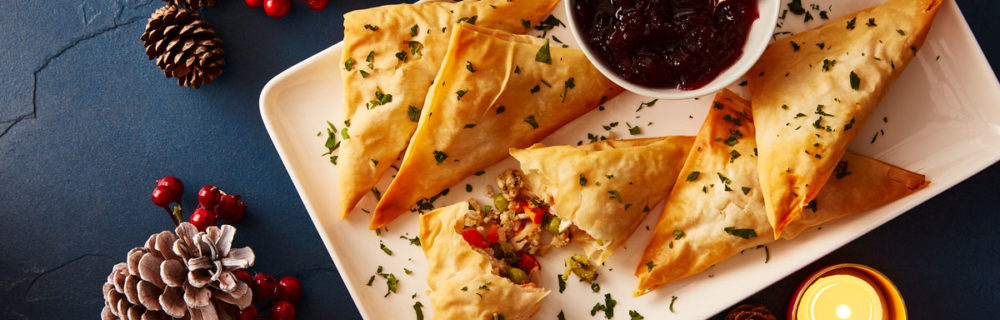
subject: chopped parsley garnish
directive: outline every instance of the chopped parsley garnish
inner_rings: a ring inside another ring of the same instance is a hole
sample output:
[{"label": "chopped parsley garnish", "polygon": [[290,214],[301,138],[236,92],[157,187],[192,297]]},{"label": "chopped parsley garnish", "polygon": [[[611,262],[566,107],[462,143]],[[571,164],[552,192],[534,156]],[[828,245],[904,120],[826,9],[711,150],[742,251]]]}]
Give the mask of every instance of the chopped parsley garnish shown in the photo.
[{"label": "chopped parsley garnish", "polygon": [[563,293],[566,287],[566,283],[562,273],[558,275],[557,276],[559,291],[559,293]]},{"label": "chopped parsley garnish", "polygon": [[328,136],[324,146],[329,150],[320,156],[330,156],[330,162],[335,165],[337,164],[338,156],[333,154],[339,147],[341,143],[337,141],[337,129],[331,122],[327,121],[328,126],[327,131]]},{"label": "chopped parsley garnish", "polygon": [[380,241],[380,246],[381,250],[387,254],[387,255],[392,256],[393,254],[393,252],[386,246],[382,243]]},{"label": "chopped parsley garnish", "polygon": [[751,190],[751,188],[749,187],[741,187],[741,189],[744,195],[747,195]]},{"label": "chopped parsley garnish", "polygon": [[345,61],[344,66],[344,67],[346,71],[350,71],[354,68],[355,62],[356,61],[352,58],[354,57],[350,57]]},{"label": "chopped parsley garnish", "polygon": [[522,19],[521,22],[522,22],[522,26],[527,29],[530,28],[531,28],[531,22],[528,20],[526,20]]},{"label": "chopped parsley garnish", "polygon": [[713,103],[712,107],[716,109],[721,110],[723,109],[723,105],[718,102],[713,102]]},{"label": "chopped parsley garnish", "polygon": [[734,227],[724,227],[724,231],[734,236],[740,237],[744,239],[749,239],[757,237],[757,235],[754,229],[737,229]]},{"label": "chopped parsley garnish", "polygon": [[647,268],[647,272],[651,271],[655,265],[652,261],[649,261],[645,263],[645,264]]},{"label": "chopped parsley garnish", "polygon": [[834,117],[834,115],[824,112],[823,109],[825,106],[820,104],[821,105],[817,105],[816,109],[815,114],[818,114],[822,116],[827,116]]},{"label": "chopped parsley garnish", "polygon": [[502,106],[498,106],[498,108],[496,110],[496,114],[500,114],[504,112],[505,110],[505,106],[501,105]]},{"label": "chopped parsley garnish", "polygon": [[411,38],[417,36],[419,29],[418,25],[414,24],[410,29]]},{"label": "chopped parsley garnish", "polygon": [[341,130],[341,135],[343,139],[349,139],[350,137],[348,131],[348,127],[343,127]]},{"label": "chopped parsley garnish", "polygon": [[597,282],[593,282],[591,285],[591,288],[594,293],[596,293],[600,292],[600,286]]},{"label": "chopped parsley garnish", "polygon": [[560,320],[565,320],[565,318],[564,314],[562,310],[561,309],[557,316],[557,319]]},{"label": "chopped parsley garnish", "polygon": [[717,174],[721,182],[727,185],[731,183],[732,182],[729,178],[724,175],[721,174],[721,172],[717,172]]},{"label": "chopped parsley garnish", "polygon": [[815,213],[817,210],[817,204],[816,199],[811,200],[806,206],[803,207],[803,209],[810,209]]},{"label": "chopped parsley garnish", "polygon": [[369,74],[369,73],[363,70],[359,70],[359,72],[363,78],[367,78]]},{"label": "chopped parsley garnish", "polygon": [[807,12],[805,13],[804,22],[806,22],[810,21],[814,19],[810,12]]},{"label": "chopped parsley garnish", "polygon": [[466,68],[468,70],[473,73],[477,71],[472,64],[471,61],[467,61]]},{"label": "chopped parsley garnish", "polygon": [[807,115],[803,113],[797,113],[795,117],[795,118],[806,117]]},{"label": "chopped parsley garnish", "polygon": [[552,64],[552,60],[550,52],[549,40],[547,38],[546,41],[540,48],[536,54],[535,60],[539,62],[547,63],[548,64]]},{"label": "chopped parsley garnish", "polygon": [[547,32],[558,26],[566,27],[564,23],[552,15],[549,15],[547,18],[539,22],[540,23],[533,28],[539,31],[543,31],[542,37],[545,37],[547,34]]},{"label": "chopped parsley garnish", "polygon": [[730,135],[727,139],[723,141],[726,145],[730,146],[734,146],[738,143],[738,139],[743,137],[742,133],[738,130],[729,129]]},{"label": "chopped parsley garnish", "polygon": [[539,126],[534,117],[534,115],[530,115],[523,120],[523,121],[529,124],[533,129],[537,129]]},{"label": "chopped parsley garnish", "polygon": [[380,29],[378,28],[380,27],[369,24],[365,24],[364,27],[364,28],[372,31],[376,31]]},{"label": "chopped parsley garnish", "polygon": [[684,231],[680,230],[674,230],[673,233],[674,237],[675,236],[674,240],[679,240],[685,236],[685,235]]},{"label": "chopped parsley garnish", "polygon": [[465,129],[470,129],[475,127],[477,125],[473,123],[470,123],[465,125],[464,126]]},{"label": "chopped parsley garnish", "polygon": [[836,166],[834,172],[835,176],[837,179],[841,179],[853,173],[848,170],[848,162],[846,161],[840,161]]},{"label": "chopped parsley garnish", "polygon": [[866,26],[873,27],[877,26],[877,25],[874,18],[869,18],[867,24],[866,22]]},{"label": "chopped parsley garnish", "polygon": [[673,307],[676,300],[677,300],[677,296],[672,296],[671,301],[669,305],[669,309],[671,313],[673,313],[675,312]]},{"label": "chopped parsley garnish", "polygon": [[449,157],[444,153],[440,151],[436,150],[433,153],[436,161],[439,165],[446,159]]},{"label": "chopped parsley garnish", "polygon": [[855,90],[858,90],[860,86],[860,79],[857,74],[853,71],[851,71],[850,76],[850,83],[851,87]]},{"label": "chopped parsley garnish", "polygon": [[421,246],[421,242],[420,241],[419,236],[413,236],[415,237],[411,239],[406,237],[402,235],[399,237],[402,239],[408,240],[410,243],[412,245],[419,246],[417,247]]},{"label": "chopped parsley garnish", "polygon": [[371,109],[371,107],[375,106],[384,105],[392,101],[392,94],[384,94],[378,86],[374,95],[375,99],[370,101],[366,105],[367,109]]},{"label": "chopped parsley garnish", "polygon": [[370,51],[368,55],[366,56],[366,60],[368,68],[373,70],[374,52],[375,51]]},{"label": "chopped parsley garnish", "polygon": [[634,310],[630,310],[629,312],[630,320],[641,320],[645,319],[643,316],[636,311]]},{"label": "chopped parsley garnish", "polygon": [[610,319],[614,317],[614,309],[617,303],[617,301],[611,298],[610,294],[605,294],[605,304],[598,303],[592,308],[591,312],[591,316],[597,315],[597,312],[603,311],[605,315],[606,319]]},{"label": "chopped parsley garnish", "polygon": [[566,97],[568,94],[568,90],[573,88],[575,87],[574,78],[570,77],[572,78],[570,78],[564,82],[564,91],[561,97],[563,97],[562,98],[561,102],[565,102]]},{"label": "chopped parsley garnish", "polygon": [[641,110],[645,107],[652,107],[657,103],[658,99],[653,99],[653,100],[646,102],[641,102],[639,106],[636,111],[637,112]]},{"label": "chopped parsley garnish", "polygon": [[630,135],[637,135],[641,133],[641,130],[639,126],[632,126],[627,122],[626,122]]},{"label": "chopped parsley garnish", "polygon": [[581,186],[585,186],[587,184],[587,180],[582,172],[581,174],[580,172],[579,177],[579,181]]},{"label": "chopped parsley garnish", "polygon": [[540,91],[540,85],[535,85],[530,91],[531,95],[532,94],[536,93]]},{"label": "chopped parsley garnish", "polygon": [[905,36],[905,32],[902,30],[901,29],[897,29],[897,34],[898,32],[901,36]]},{"label": "chopped parsley garnish", "polygon": [[698,171],[693,171],[687,176],[686,181],[693,181],[697,180],[700,174],[700,172]]},{"label": "chopped parsley garnish", "polygon": [[521,71],[519,67],[520,66],[515,66],[515,68],[514,73],[516,74],[520,74],[521,72]]},{"label": "chopped parsley garnish", "polygon": [[800,15],[804,14],[806,12],[801,3],[801,0],[792,0],[791,2],[787,4],[789,11],[793,13],[793,14]]},{"label": "chopped parsley garnish", "polygon": [[844,131],[846,131],[852,128],[855,122],[855,118],[853,117],[852,117],[848,124],[847,123],[844,127]]},{"label": "chopped parsley garnish", "polygon": [[418,122],[421,111],[422,110],[412,105],[408,105],[408,115],[410,120],[414,122]]},{"label": "chopped parsley garnish", "polygon": [[828,71],[836,64],[836,60],[834,59],[835,60],[824,59],[822,69],[824,71]]},{"label": "chopped parsley garnish", "polygon": [[461,98],[469,91],[465,90],[459,90],[457,91],[456,92],[457,100],[461,100]]},{"label": "chopped parsley garnish", "polygon": [[737,150],[733,149],[730,153],[730,163],[733,163],[733,161],[741,156],[741,155]]},{"label": "chopped parsley garnish", "polygon": [[376,277],[375,275],[372,275],[369,279],[367,283],[367,286],[372,286],[373,283]]},{"label": "chopped parsley garnish", "polygon": [[415,56],[418,55],[422,55],[421,51],[423,47],[423,46],[420,42],[414,41],[410,41],[409,40],[408,45],[410,49],[410,53]]},{"label": "chopped parsley garnish", "polygon": [[794,51],[798,51],[800,49],[800,45],[799,45],[795,42],[794,41],[790,41],[790,45],[792,46],[793,50]]},{"label": "chopped parsley garnish", "polygon": [[620,203],[624,202],[623,201],[621,196],[617,190],[611,190],[607,192],[612,195],[608,198],[611,199],[615,199]]},{"label": "chopped parsley garnish", "polygon": [[404,51],[399,51],[401,52],[397,52],[395,55],[399,61],[406,62],[407,60],[407,53]]},{"label": "chopped parsley garnish", "polygon": [[465,22],[469,24],[475,25],[478,16],[474,15],[475,16],[467,17],[463,17],[458,19],[456,23],[460,23]]},{"label": "chopped parsley garnish", "polygon": [[414,309],[416,313],[416,319],[419,320],[423,320],[424,317],[422,311],[422,303],[419,301],[417,301],[413,306]]},{"label": "chopped parsley garnish", "polygon": [[466,188],[465,188],[467,192],[472,192],[473,188],[470,184],[466,184]]},{"label": "chopped parsley garnish", "polygon": [[846,29],[851,30],[855,29],[856,17],[855,17],[853,18],[847,22]]},{"label": "chopped parsley garnish", "polygon": [[403,268],[405,274],[409,275],[412,274],[412,271],[406,268]]}]

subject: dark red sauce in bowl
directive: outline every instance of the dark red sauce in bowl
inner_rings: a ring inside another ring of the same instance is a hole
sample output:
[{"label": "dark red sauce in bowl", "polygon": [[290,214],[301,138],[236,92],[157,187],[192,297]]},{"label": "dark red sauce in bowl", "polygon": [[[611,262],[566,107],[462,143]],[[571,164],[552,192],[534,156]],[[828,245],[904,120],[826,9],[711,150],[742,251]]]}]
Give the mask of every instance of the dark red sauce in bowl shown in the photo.
[{"label": "dark red sauce in bowl", "polygon": [[741,56],[751,26],[758,17],[757,0],[728,0],[716,7],[716,0],[576,0],[572,10],[584,42],[603,61],[605,65],[628,81],[649,87],[689,90],[704,86],[729,67]]}]

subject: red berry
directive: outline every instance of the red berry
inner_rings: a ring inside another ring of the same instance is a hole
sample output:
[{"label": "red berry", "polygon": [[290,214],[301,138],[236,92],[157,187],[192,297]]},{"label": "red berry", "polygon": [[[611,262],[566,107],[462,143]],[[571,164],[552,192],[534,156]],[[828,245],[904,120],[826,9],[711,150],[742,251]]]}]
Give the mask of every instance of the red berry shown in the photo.
[{"label": "red berry", "polygon": [[203,208],[197,208],[192,214],[189,219],[189,222],[193,224],[199,231],[205,231],[207,227],[215,225],[216,221],[213,212]]},{"label": "red berry", "polygon": [[258,316],[258,310],[256,306],[252,304],[250,304],[247,308],[242,310],[238,311],[238,319],[241,320],[256,320]]},{"label": "red berry", "polygon": [[173,176],[168,176],[163,178],[156,181],[157,186],[162,186],[166,187],[171,190],[172,194],[175,198],[172,199],[172,202],[179,202],[183,194],[184,188],[183,184],[180,179]]},{"label": "red berry", "polygon": [[318,11],[325,9],[329,3],[329,0],[306,0],[307,5],[310,9]]},{"label": "red berry", "polygon": [[277,286],[275,277],[271,275],[263,273],[259,273],[254,276],[252,290],[253,288],[253,297],[255,301],[260,301],[268,298],[273,297]]},{"label": "red berry", "polygon": [[290,10],[291,4],[290,0],[264,0],[264,5],[265,13],[269,16],[273,18],[279,18],[283,17],[288,14]]},{"label": "red berry", "polygon": [[154,204],[160,207],[168,207],[175,197],[172,192],[168,187],[164,186],[157,186],[153,191],[151,196]]},{"label": "red berry", "polygon": [[246,5],[252,8],[258,8],[262,6],[263,4],[263,0],[245,0]]},{"label": "red berry", "polygon": [[250,272],[244,269],[239,269],[234,272],[236,278],[240,281],[247,284],[248,285],[252,285],[253,283],[253,277]]},{"label": "red berry", "polygon": [[214,208],[219,217],[231,223],[239,223],[243,218],[246,206],[246,205],[241,199],[241,195],[237,194],[235,195],[222,195],[219,199],[218,203]]},{"label": "red berry", "polygon": [[302,286],[299,280],[293,276],[287,276],[280,279],[278,283],[276,292],[279,300],[286,300],[296,304],[299,302],[302,292]]},{"label": "red berry", "polygon": [[271,320],[293,320],[295,317],[295,308],[290,302],[286,301],[277,301],[271,310]]},{"label": "red berry", "polygon": [[205,208],[214,208],[218,203],[220,199],[221,194],[220,190],[215,186],[211,185],[207,185],[199,190],[198,195],[198,201],[201,206]]}]

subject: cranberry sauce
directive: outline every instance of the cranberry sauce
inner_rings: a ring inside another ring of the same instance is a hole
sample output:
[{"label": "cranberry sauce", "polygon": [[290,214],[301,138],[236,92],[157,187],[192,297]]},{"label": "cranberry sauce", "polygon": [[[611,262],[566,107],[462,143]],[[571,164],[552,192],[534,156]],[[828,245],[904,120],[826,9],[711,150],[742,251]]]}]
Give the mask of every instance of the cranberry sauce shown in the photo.
[{"label": "cranberry sauce", "polygon": [[706,84],[731,65],[740,57],[751,25],[758,17],[757,0],[727,0],[717,7],[716,0],[576,0],[574,13],[587,43],[608,66],[628,81],[646,86],[687,90],[696,89]]}]

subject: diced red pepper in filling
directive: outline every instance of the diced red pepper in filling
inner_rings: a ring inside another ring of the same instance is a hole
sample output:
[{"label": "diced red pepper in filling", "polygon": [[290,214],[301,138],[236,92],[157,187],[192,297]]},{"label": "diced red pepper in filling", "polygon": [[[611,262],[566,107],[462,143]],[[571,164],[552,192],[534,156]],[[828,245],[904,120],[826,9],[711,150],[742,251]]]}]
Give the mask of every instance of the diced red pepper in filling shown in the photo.
[{"label": "diced red pepper in filling", "polygon": [[530,255],[521,251],[521,258],[518,263],[518,267],[527,272],[531,270],[536,267],[540,269],[539,263]]},{"label": "diced red pepper in filling", "polygon": [[531,219],[533,223],[541,225],[546,212],[545,208],[537,207],[530,207],[529,210],[531,217]]},{"label": "diced red pepper in filling", "polygon": [[499,230],[497,226],[498,225],[490,225],[486,237],[486,239],[490,244],[499,242]]},{"label": "diced red pepper in filling", "polygon": [[485,248],[489,246],[489,244],[480,232],[474,228],[467,228],[463,230],[462,229],[461,234],[463,237],[471,246],[479,248]]}]

